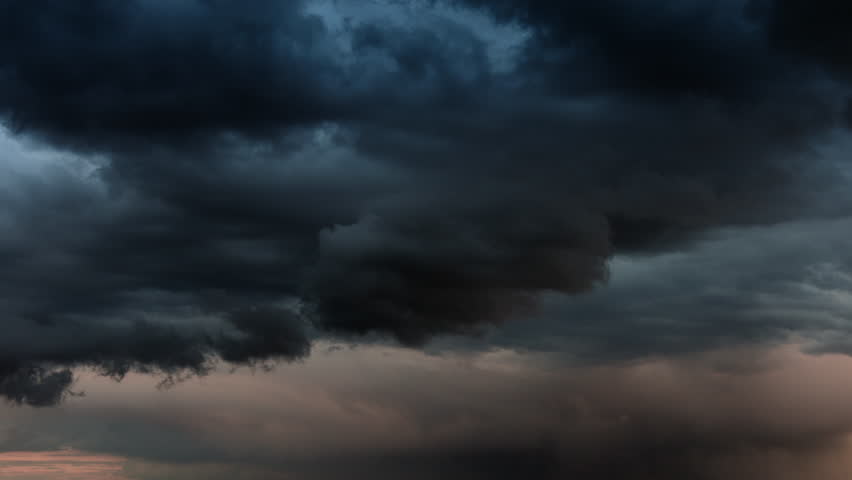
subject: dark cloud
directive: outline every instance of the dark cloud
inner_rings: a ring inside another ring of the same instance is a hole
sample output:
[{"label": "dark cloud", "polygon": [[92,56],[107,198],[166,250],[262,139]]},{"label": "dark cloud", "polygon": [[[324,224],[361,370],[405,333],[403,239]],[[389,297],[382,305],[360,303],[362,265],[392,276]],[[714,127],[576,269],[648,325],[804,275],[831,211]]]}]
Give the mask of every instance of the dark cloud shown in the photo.
[{"label": "dark cloud", "polygon": [[[30,337],[30,344],[25,346],[8,346],[0,360],[0,393],[14,403],[42,407],[56,404],[69,394],[73,381],[72,370],[60,366],[88,366],[100,373],[118,380],[131,371],[159,374],[163,376],[162,385],[171,385],[188,373],[202,375],[207,373],[217,357],[236,364],[254,364],[276,359],[290,360],[304,357],[310,352],[310,345],[300,322],[292,319],[292,313],[280,310],[269,309],[265,311],[241,311],[231,314],[220,332],[181,331],[173,327],[140,321],[136,321],[126,326],[108,327],[77,322],[63,328],[22,325],[15,338]],[[55,338],[37,338],[61,334],[58,330],[86,333],[86,338],[79,339],[70,346]]]},{"label": "dark cloud", "polygon": [[811,2],[800,0],[777,0],[773,2],[755,2],[764,18],[768,21],[770,39],[776,47],[797,55],[801,60],[813,62],[843,75],[848,79],[852,69],[852,62],[846,53],[852,46],[852,36],[845,22],[852,14],[852,7],[846,2],[831,0],[816,2]]},{"label": "dark cloud", "polygon": [[611,260],[610,281],[602,287],[580,295],[546,295],[534,317],[524,322],[511,322],[478,338],[448,338],[433,343],[430,347],[439,352],[459,348],[489,349],[496,345],[527,351],[550,351],[580,362],[608,362],[662,355],[673,355],[743,344],[786,342],[793,335],[806,344],[809,351],[851,353],[852,321],[848,307],[852,261],[845,249],[852,226],[848,219],[792,223],[768,227],[738,228],[715,233],[690,249],[651,255],[623,255]]},{"label": "dark cloud", "polygon": [[0,10],[3,48],[0,57],[2,111],[14,128],[40,130],[73,144],[106,143],[122,137],[168,138],[178,141],[199,132],[264,129],[322,120],[334,110],[333,92],[338,71],[323,59],[323,47],[329,40],[321,20],[300,13],[301,2],[258,1],[250,10],[218,1],[193,1],[176,4],[154,1],[71,3],[50,1],[34,2],[4,1]]},{"label": "dark cloud", "polygon": [[[408,345],[419,345],[440,334],[477,333],[506,319],[531,315],[543,293],[583,293],[607,281],[611,255],[659,253],[687,247],[711,230],[848,213],[849,197],[835,194],[847,185],[844,167],[813,150],[848,118],[847,77],[826,75],[820,65],[841,69],[825,38],[799,35],[795,2],[778,2],[767,9],[741,1],[687,2],[390,2],[359,10],[354,2],[258,2],[247,7],[221,1],[33,2],[0,1],[0,114],[16,140],[4,139],[10,181],[1,184],[0,315],[13,333],[0,341],[7,378],[35,378],[33,385],[64,385],[26,373],[88,364],[118,378],[129,370],[203,373],[216,357],[239,364],[306,355],[312,335],[388,335]],[[46,160],[38,145],[55,147]],[[30,403],[31,394],[5,396]]]},{"label": "dark cloud", "polygon": [[710,96],[745,102],[763,95],[767,84],[782,82],[793,72],[784,69],[766,48],[762,27],[745,14],[746,2],[739,0],[713,2],[690,0],[680,2],[661,0],[638,3],[625,0],[585,1],[519,0],[463,0],[459,2],[491,10],[501,19],[531,25],[535,38],[525,55],[530,68],[544,68],[556,77],[551,79],[556,88],[569,92],[604,93],[618,92],[662,99],[685,95]]},{"label": "dark cloud", "polygon": [[279,309],[267,308],[236,312],[231,314],[229,321],[245,338],[237,340],[226,340],[221,349],[221,356],[224,360],[235,363],[245,363],[255,361],[261,361],[278,356],[287,356],[293,358],[306,356],[309,352],[309,342],[299,321],[292,313]]},{"label": "dark cloud", "polygon": [[0,377],[0,394],[16,404],[26,404],[34,406],[51,406],[59,403],[68,392],[73,382],[73,374],[69,369],[49,370],[38,366],[21,368],[2,366]]}]

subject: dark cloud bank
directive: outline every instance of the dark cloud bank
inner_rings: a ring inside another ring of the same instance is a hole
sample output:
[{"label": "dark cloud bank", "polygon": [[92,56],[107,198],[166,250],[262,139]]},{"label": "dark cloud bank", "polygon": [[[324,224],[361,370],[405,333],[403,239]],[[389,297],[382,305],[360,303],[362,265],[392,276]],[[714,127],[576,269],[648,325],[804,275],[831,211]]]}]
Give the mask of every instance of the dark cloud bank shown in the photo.
[{"label": "dark cloud bank", "polygon": [[[60,400],[72,384],[69,367],[88,366],[117,378],[132,370],[176,375],[207,370],[215,357],[238,364],[306,356],[313,336],[387,335],[407,345],[420,345],[439,334],[475,333],[490,325],[532,313],[543,293],[577,294],[607,281],[609,259],[616,254],[644,255],[683,249],[713,229],[838,216],[848,212],[844,166],[813,151],[849,123],[850,60],[849,8],[845,2],[767,1],[589,1],[323,2],[127,1],[5,1],[0,2],[0,114],[12,140],[60,158],[40,168],[11,168],[0,190],[0,312],[5,333],[0,341],[0,394],[18,403],[47,406]],[[28,153],[3,151],[11,164]]]}]

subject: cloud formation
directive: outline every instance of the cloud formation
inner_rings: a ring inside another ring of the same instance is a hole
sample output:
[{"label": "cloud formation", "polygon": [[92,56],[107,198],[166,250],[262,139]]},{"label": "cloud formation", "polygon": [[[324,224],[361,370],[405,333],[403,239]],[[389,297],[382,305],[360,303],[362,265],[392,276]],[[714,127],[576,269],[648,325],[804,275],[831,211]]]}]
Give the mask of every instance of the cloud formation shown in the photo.
[{"label": "cloud formation", "polygon": [[491,479],[582,477],[590,480],[620,478],[664,480],[685,478],[744,480],[763,474],[786,480],[841,479],[848,477],[852,415],[848,407],[852,392],[848,382],[852,361],[845,355],[810,356],[798,351],[799,346],[728,349],[611,366],[565,367],[548,355],[521,355],[507,351],[431,356],[401,348],[365,347],[328,352],[325,343],[306,362],[253,376],[220,372],[167,391],[154,389],[155,379],[133,373],[120,385],[87,373],[80,381],[92,396],[72,399],[59,409],[0,408],[0,450],[10,446],[47,451],[66,445],[128,459],[122,475],[134,480],[212,478],[272,479],[294,477],[316,480],[344,478]]},{"label": "cloud formation", "polygon": [[90,366],[117,379],[132,370],[167,374],[204,373],[217,358],[238,364],[304,357],[316,336],[387,336],[413,347],[440,335],[480,333],[493,325],[532,315],[543,295],[586,293],[607,281],[612,255],[645,255],[689,248],[708,231],[837,216],[849,212],[848,166],[814,149],[846,133],[850,80],[839,47],[848,35],[841,24],[829,21],[812,36],[807,18],[837,18],[836,12],[796,1],[650,2],[451,1],[378,3],[362,10],[352,1],[253,2],[251,8],[217,0],[80,2],[0,1],[0,117],[4,122],[0,216],[0,316],[9,334],[0,339],[0,394],[20,404],[43,405],[60,400],[71,384],[70,367]]}]

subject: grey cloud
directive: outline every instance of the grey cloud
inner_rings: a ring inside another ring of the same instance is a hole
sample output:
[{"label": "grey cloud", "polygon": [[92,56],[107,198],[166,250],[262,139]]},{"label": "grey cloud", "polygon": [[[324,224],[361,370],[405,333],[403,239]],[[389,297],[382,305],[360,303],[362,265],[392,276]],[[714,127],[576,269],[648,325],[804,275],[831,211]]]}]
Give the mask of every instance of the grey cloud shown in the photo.
[{"label": "grey cloud", "polygon": [[[543,295],[583,293],[605,283],[612,255],[658,253],[687,248],[713,230],[846,215],[850,208],[844,166],[812,150],[842,129],[848,111],[848,79],[816,67],[834,58],[808,45],[782,46],[773,39],[791,30],[783,1],[772,15],[738,2],[544,2],[386,2],[359,14],[351,2],[258,2],[247,8],[220,1],[28,2],[9,0],[0,4],[0,114],[15,136],[7,160],[16,181],[1,183],[0,316],[12,334],[3,343],[5,377],[87,364],[115,377],[131,371],[204,373],[217,358],[243,364],[305,356],[312,337],[382,335],[416,346],[442,334],[477,333],[507,320],[532,315]],[[496,64],[493,32],[508,32],[519,51],[513,61]],[[24,169],[34,145],[51,146],[55,156],[44,169]],[[765,337],[735,327],[726,334],[732,341]],[[624,323],[614,321],[602,328],[634,339]],[[636,351],[670,348],[651,340]],[[599,340],[596,331],[579,329],[592,345]]]},{"label": "grey cloud", "polygon": [[808,351],[849,353],[849,340],[852,330],[848,293],[852,263],[846,247],[852,225],[848,219],[791,223],[773,226],[731,229],[717,233],[687,249],[663,253],[618,256],[611,263],[611,281],[600,289],[577,296],[547,295],[534,319],[524,322],[513,322],[490,331],[480,339],[466,340],[455,338],[438,341],[431,347],[439,351],[452,348],[490,348],[496,345],[524,350],[560,352],[574,361],[609,362],[708,350],[728,345],[786,342],[793,336],[808,344]]},{"label": "grey cloud", "polygon": [[11,401],[20,404],[27,404],[35,406],[50,406],[59,403],[68,392],[73,382],[73,374],[69,369],[53,370],[47,370],[41,367],[29,367],[25,368],[3,368],[2,379],[0,383],[0,393]]},{"label": "grey cloud", "polygon": [[550,364],[547,357],[525,356],[501,352],[470,356],[429,357],[409,350],[381,347],[316,354],[304,364],[257,376],[216,374],[205,382],[191,381],[180,389],[157,392],[146,377],[132,376],[121,387],[86,375],[81,385],[98,394],[52,410],[0,410],[0,438],[3,446],[25,445],[39,449],[71,444],[75,448],[133,457],[129,471],[142,478],[213,478],[237,471],[268,478],[295,476],[310,479],[361,478],[435,478],[561,478],[572,475],[587,478],[709,479],[745,479],[761,468],[774,472],[786,463],[788,479],[803,480],[821,468],[838,478],[847,466],[848,444],[844,439],[852,426],[847,404],[852,393],[843,381],[851,367],[847,356],[808,356],[789,345],[767,350],[748,348],[603,367],[576,368]]}]

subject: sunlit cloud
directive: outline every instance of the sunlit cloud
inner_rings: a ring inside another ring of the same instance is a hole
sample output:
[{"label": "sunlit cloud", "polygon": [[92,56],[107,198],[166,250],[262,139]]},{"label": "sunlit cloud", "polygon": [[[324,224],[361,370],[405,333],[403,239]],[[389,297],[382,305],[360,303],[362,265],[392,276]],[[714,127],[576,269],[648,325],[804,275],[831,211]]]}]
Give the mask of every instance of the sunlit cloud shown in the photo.
[{"label": "sunlit cloud", "polygon": [[0,453],[0,478],[7,480],[126,480],[129,478],[122,474],[124,459],[114,456],[90,454],[73,450],[68,450],[41,452],[12,452]]}]

